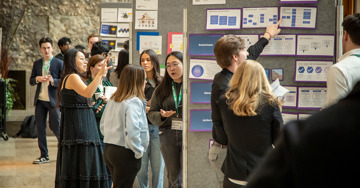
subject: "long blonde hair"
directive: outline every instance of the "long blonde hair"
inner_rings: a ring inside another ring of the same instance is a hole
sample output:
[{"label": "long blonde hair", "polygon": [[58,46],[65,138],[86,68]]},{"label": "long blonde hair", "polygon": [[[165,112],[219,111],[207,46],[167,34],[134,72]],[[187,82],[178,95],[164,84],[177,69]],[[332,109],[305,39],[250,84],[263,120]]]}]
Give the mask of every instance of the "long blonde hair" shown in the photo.
[{"label": "long blonde hair", "polygon": [[257,115],[257,112],[261,106],[261,105],[266,103],[271,104],[275,104],[281,107],[279,100],[273,95],[271,87],[269,83],[264,69],[261,64],[255,61],[251,60],[247,60],[239,65],[229,84],[230,88],[228,92],[226,92],[227,103],[229,107],[236,115],[241,116],[252,116]]},{"label": "long blonde hair", "polygon": [[130,64],[125,66],[121,73],[118,86],[116,91],[110,98],[116,102],[120,102],[124,100],[128,99],[132,97],[137,97],[142,100],[145,100],[144,88],[145,80],[145,71],[143,67],[136,65],[135,65]]}]

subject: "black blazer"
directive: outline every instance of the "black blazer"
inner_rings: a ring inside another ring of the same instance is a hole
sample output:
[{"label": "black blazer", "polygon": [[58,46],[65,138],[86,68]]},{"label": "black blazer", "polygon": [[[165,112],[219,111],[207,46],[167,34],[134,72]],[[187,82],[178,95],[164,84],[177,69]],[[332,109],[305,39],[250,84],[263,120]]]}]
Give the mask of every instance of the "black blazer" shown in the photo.
[{"label": "black blazer", "polygon": [[[54,108],[57,102],[57,89],[60,83],[60,78],[63,66],[63,61],[60,60],[54,57],[50,63],[50,67],[49,67],[52,78],[53,76],[54,81],[54,85],[52,85],[49,82],[48,91],[51,107],[52,105]],[[36,105],[39,95],[41,88],[41,83],[36,83],[36,76],[42,76],[42,73],[43,59],[39,59],[34,62],[30,79],[30,85],[37,85],[36,91],[34,99],[34,105]]]},{"label": "black blazer", "polygon": [[345,98],[336,104],[325,109],[313,115],[305,120],[293,121],[286,124],[276,144],[276,148],[265,157],[264,161],[254,172],[249,179],[248,188],[326,188],[342,188],[357,187],[358,183],[359,174],[357,173],[360,167],[359,159],[360,147],[359,148],[360,138],[360,82],[358,82],[350,94]]},{"label": "black blazer", "polygon": [[246,181],[248,176],[261,160],[263,156],[265,156],[266,151],[269,150],[277,137],[283,124],[282,116],[279,107],[276,105],[265,104],[258,110],[258,114],[254,116],[236,116],[227,104],[225,95],[222,95],[219,100],[219,107],[224,125],[225,132],[228,138],[228,145],[226,157],[222,166],[222,170],[226,177],[238,180]]}]

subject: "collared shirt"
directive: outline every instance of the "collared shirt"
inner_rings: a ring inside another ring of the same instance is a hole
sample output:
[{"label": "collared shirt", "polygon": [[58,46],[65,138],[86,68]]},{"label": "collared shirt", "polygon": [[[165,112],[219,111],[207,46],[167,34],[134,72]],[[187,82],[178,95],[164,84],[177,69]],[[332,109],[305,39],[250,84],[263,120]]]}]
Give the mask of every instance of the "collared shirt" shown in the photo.
[{"label": "collared shirt", "polygon": [[326,103],[326,107],[330,106],[336,103],[341,99],[345,97],[352,89],[357,82],[360,81],[360,57],[354,55],[360,55],[360,48],[349,51],[339,58],[338,63],[334,64],[330,69],[327,76],[327,90]]}]

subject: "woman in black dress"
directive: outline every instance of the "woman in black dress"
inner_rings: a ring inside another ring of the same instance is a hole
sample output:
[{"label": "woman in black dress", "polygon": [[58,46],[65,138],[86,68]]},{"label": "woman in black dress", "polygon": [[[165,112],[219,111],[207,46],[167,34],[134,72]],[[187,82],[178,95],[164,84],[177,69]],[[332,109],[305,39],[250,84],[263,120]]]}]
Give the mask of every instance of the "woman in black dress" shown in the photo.
[{"label": "woman in black dress", "polygon": [[56,171],[55,188],[68,188],[73,187],[82,188],[110,188],[109,177],[103,157],[103,151],[97,128],[96,120],[90,103],[90,99],[96,90],[99,83],[106,75],[107,70],[112,67],[107,67],[105,62],[101,69],[92,82],[87,86],[84,81],[83,75],[86,71],[87,62],[83,53],[75,49],[70,49],[65,53],[64,60],[64,66],[61,79],[61,88],[58,93],[59,95],[61,112],[60,133]]}]

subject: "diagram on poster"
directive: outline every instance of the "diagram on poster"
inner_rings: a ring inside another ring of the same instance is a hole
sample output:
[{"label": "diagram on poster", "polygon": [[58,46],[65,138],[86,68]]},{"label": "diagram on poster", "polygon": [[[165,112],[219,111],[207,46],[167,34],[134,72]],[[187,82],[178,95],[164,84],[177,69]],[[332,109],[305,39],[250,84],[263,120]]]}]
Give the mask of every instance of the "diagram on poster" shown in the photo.
[{"label": "diagram on poster", "polygon": [[176,51],[183,52],[183,33],[181,32],[168,32],[168,50],[167,52],[168,54],[172,52],[172,51]]},{"label": "diagram on poster", "polygon": [[210,103],[211,101],[211,94],[212,82],[191,82],[191,93],[190,102],[193,103]]},{"label": "diagram on poster", "polygon": [[257,7],[255,8],[243,8],[243,13],[242,17],[243,21],[242,24],[242,28],[265,28],[270,25],[275,24],[277,23],[278,19],[278,7]]},{"label": "diagram on poster", "polygon": [[190,59],[190,65],[189,72],[190,70],[189,77],[191,79],[198,79],[209,80],[213,80],[214,77],[216,73],[220,72],[222,70],[220,66],[217,65],[216,60],[206,59]]},{"label": "diagram on poster", "polygon": [[315,56],[332,57],[334,56],[334,52],[335,36],[333,35],[297,35],[297,51],[296,55],[299,56]]},{"label": "diagram on poster", "polygon": [[130,8],[118,8],[118,21],[116,22],[131,22],[132,20],[132,9]]},{"label": "diagram on poster", "polygon": [[295,82],[326,82],[327,78],[327,74],[330,68],[333,64],[333,61],[296,61],[295,72]]},{"label": "diagram on poster", "polygon": [[201,109],[203,110],[197,109],[195,110],[190,110],[190,131],[212,131],[212,125],[211,110],[207,109]]},{"label": "diagram on poster", "polygon": [[299,87],[298,90],[298,106],[296,106],[300,109],[319,109],[325,106],[326,95],[326,91],[327,91],[326,87]]},{"label": "diagram on poster", "polygon": [[311,29],[315,29],[316,27],[317,8],[315,7],[280,7],[280,18],[282,18],[282,22],[280,23],[279,27],[284,28],[294,28]]},{"label": "diagram on poster", "polygon": [[161,55],[162,53],[162,36],[149,36],[141,35],[140,38],[140,45],[139,54],[141,54],[143,50],[150,49],[154,50],[157,53],[155,54]]},{"label": "diagram on poster", "polygon": [[259,36],[258,35],[250,34],[249,35],[245,34],[240,34],[242,35],[234,35],[237,36],[243,39],[245,43],[245,50],[246,50],[251,46],[255,44],[259,39]]},{"label": "diagram on poster", "polygon": [[206,30],[238,30],[240,29],[241,9],[239,8],[237,9],[207,9],[207,13]]},{"label": "diagram on poster", "polygon": [[283,107],[286,108],[295,108],[297,103],[297,87],[295,86],[282,86],[286,89],[290,91],[286,94],[285,94],[283,99],[284,101]]},{"label": "diagram on poster", "polygon": [[280,55],[285,56],[294,56],[296,51],[296,35],[294,34],[290,35],[279,35],[275,36],[272,40],[270,40],[268,45],[266,46],[261,54],[261,55],[278,56]]},{"label": "diagram on poster", "polygon": [[289,113],[284,113],[283,111],[282,116],[284,123],[285,124],[291,121],[297,120],[298,119],[298,115],[297,114]]},{"label": "diagram on poster", "polygon": [[124,49],[123,46],[126,40],[129,40],[129,38],[103,38],[102,41],[109,44],[112,48],[112,50],[119,51],[123,50]]},{"label": "diagram on poster", "polygon": [[318,3],[318,0],[280,0],[280,3],[290,3],[288,4],[293,3]]},{"label": "diagram on poster", "polygon": [[155,30],[157,29],[158,21],[158,11],[136,11],[135,20],[135,29],[153,30]]},{"label": "diagram on poster", "polygon": [[117,37],[129,37],[129,33],[130,29],[129,28],[129,24],[127,23],[120,23],[118,24],[117,25]]}]

